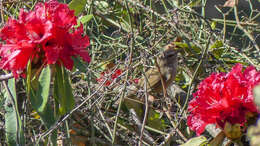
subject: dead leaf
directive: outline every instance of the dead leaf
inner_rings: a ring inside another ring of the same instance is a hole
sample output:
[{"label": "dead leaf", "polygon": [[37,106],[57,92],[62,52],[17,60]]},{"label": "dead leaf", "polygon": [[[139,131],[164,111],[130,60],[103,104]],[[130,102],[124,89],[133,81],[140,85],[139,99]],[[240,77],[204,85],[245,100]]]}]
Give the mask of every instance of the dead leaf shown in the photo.
[{"label": "dead leaf", "polygon": [[155,97],[151,95],[148,96],[148,101],[152,103],[155,101]]},{"label": "dead leaf", "polygon": [[[224,7],[234,7],[236,4],[236,0],[227,0],[223,6]],[[238,2],[237,1],[237,3],[238,3]]]}]

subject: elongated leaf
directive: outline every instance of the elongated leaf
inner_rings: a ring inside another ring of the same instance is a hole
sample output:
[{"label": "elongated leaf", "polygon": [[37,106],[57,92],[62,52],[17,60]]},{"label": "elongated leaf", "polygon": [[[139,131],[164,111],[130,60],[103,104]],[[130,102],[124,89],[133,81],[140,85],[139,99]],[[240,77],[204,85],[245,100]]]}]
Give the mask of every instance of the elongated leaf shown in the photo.
[{"label": "elongated leaf", "polygon": [[[194,45],[180,42],[174,42],[175,45],[186,50],[189,54],[193,52],[193,51],[197,53],[200,53],[201,51],[202,50],[198,47]],[[191,50],[192,49],[194,50]]]},{"label": "elongated leaf", "polygon": [[60,105],[59,111],[61,116],[73,109],[74,105],[74,98],[72,92],[72,90],[68,75],[64,67],[61,67],[57,65],[56,68],[56,72],[54,86],[54,94],[55,100],[56,98]]},{"label": "elongated leaf", "polygon": [[202,136],[198,136],[200,137],[196,137],[192,138],[186,142],[187,143],[180,145],[183,146],[206,146],[208,142],[206,137]]},{"label": "elongated leaf", "polygon": [[[17,101],[16,91],[15,86],[15,79],[9,79],[8,81],[8,85],[9,91],[7,89],[5,89],[4,96],[6,100],[5,101],[5,112],[6,110],[5,117],[5,125],[6,137],[8,145],[15,145],[19,144],[24,145],[25,142],[23,133],[22,124],[18,110]],[[10,92],[10,94],[8,93],[9,92]]]},{"label": "elongated leaf", "polygon": [[75,10],[75,14],[76,16],[80,14],[85,8],[87,1],[88,0],[72,0],[69,4],[69,8],[73,10]]},{"label": "elongated leaf", "polygon": [[47,128],[51,128],[50,127],[53,123],[54,125],[55,119],[54,113],[51,107],[48,103],[49,93],[50,84],[51,80],[51,72],[49,66],[47,66],[42,70],[38,80],[34,80],[32,83],[33,86],[32,87],[30,91],[30,98],[32,105],[32,106],[37,112],[40,115],[41,119]]},{"label": "elongated leaf", "polygon": [[75,27],[79,27],[81,25],[79,24],[84,24],[90,21],[93,17],[93,16],[91,13],[90,15],[86,15],[81,17],[77,20],[77,26]]},{"label": "elongated leaf", "polygon": [[[30,81],[31,76],[28,80],[28,75],[27,78],[27,87],[31,88],[30,89],[26,91],[29,91],[30,99],[32,106],[37,112],[39,115],[42,121],[47,128],[50,128],[55,122],[55,116],[52,108],[50,104],[48,104],[49,94],[51,79],[51,74],[50,67],[48,66],[44,68],[43,69],[38,79],[36,78],[38,77],[34,78],[36,80]],[[57,134],[55,129],[53,133],[52,131],[52,135],[50,135],[51,139],[53,145],[56,145],[57,138]]]},{"label": "elongated leaf", "polygon": [[223,142],[225,137],[225,133],[222,131],[212,140],[211,140],[209,144],[212,146],[215,146],[222,145]]},{"label": "elongated leaf", "polygon": [[51,68],[47,67],[43,69],[41,73],[38,81],[34,81],[34,87],[37,86],[35,92],[35,98],[32,98],[31,100],[33,103],[33,107],[35,107],[36,111],[42,113],[44,110],[47,104],[49,92],[51,76],[50,73],[50,69]]},{"label": "elongated leaf", "polygon": [[32,76],[31,78],[32,73],[31,68],[31,61],[28,61],[26,73],[26,91],[27,95],[30,95],[31,84],[31,80]]}]

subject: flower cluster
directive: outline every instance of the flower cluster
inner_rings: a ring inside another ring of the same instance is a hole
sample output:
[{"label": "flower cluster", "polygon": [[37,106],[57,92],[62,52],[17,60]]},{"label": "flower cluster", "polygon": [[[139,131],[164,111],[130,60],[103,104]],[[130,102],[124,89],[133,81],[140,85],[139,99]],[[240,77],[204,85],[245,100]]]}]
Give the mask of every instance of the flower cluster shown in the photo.
[{"label": "flower cluster", "polygon": [[[117,69],[113,72],[110,71],[110,70],[103,72],[101,72],[100,76],[97,80],[97,82],[101,83],[105,82],[104,84],[105,86],[109,86],[116,78],[122,74],[122,70],[121,69]],[[106,77],[109,75],[110,75],[110,77]]]},{"label": "flower cluster", "polygon": [[247,67],[242,73],[242,68],[243,68],[241,64],[236,64],[229,73],[213,73],[199,84],[197,92],[193,93],[193,98],[189,104],[188,109],[190,113],[188,117],[188,126],[193,130],[199,135],[203,132],[207,124],[217,124],[222,130],[227,122],[233,125],[236,124],[240,124],[242,127],[247,121],[247,116],[253,113],[257,113],[257,109],[253,101],[253,95],[252,91],[254,86],[260,83],[260,73],[252,66]]},{"label": "flower cluster", "polygon": [[18,20],[9,17],[8,21],[0,32],[0,37],[6,43],[0,44],[0,53],[1,59],[0,64],[0,68],[12,71],[17,78],[19,72],[23,71],[26,67],[30,59],[34,63],[49,64],[53,64],[57,63],[66,67],[66,68],[71,70],[73,67],[73,62],[72,57],[79,55],[85,61],[90,62],[90,58],[87,50],[86,49],[89,45],[89,40],[88,36],[82,36],[83,32],[83,26],[76,28],[73,27],[77,24],[76,17],[74,11],[69,9],[67,5],[60,3],[55,0],[50,0],[49,2],[43,3],[38,3],[33,11],[25,12],[25,10],[21,9]]}]

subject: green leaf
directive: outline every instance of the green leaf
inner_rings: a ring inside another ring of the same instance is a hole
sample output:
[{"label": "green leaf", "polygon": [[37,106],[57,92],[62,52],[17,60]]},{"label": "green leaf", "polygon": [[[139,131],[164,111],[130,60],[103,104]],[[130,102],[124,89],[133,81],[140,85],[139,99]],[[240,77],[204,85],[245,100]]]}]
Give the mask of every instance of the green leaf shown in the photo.
[{"label": "green leaf", "polygon": [[90,21],[93,17],[93,16],[91,13],[90,15],[86,15],[81,17],[77,20],[77,26],[75,27],[79,27],[81,23],[82,24],[85,24]]},{"label": "green leaf", "polygon": [[161,118],[159,117],[161,117],[160,113],[157,112],[153,109],[149,109],[148,116],[147,124],[148,126],[158,130],[164,130],[166,127],[165,121]]},{"label": "green leaf", "polygon": [[28,61],[26,72],[26,91],[27,95],[30,95],[31,84],[31,80],[32,76],[31,78],[32,74],[31,65],[31,61]]},{"label": "green leaf", "polygon": [[215,30],[217,25],[217,22],[216,21],[212,21],[211,24],[212,31],[213,30]]},{"label": "green leaf", "polygon": [[69,8],[73,10],[75,10],[75,15],[78,16],[85,8],[87,1],[88,0],[72,0],[69,4]]},{"label": "green leaf", "polygon": [[206,146],[208,143],[207,138],[203,136],[199,136],[199,137],[192,138],[186,142],[187,143],[180,145],[183,146]]},{"label": "green leaf", "polygon": [[66,71],[63,67],[57,65],[56,68],[56,72],[54,84],[54,95],[55,99],[59,102],[60,106],[59,111],[61,116],[73,109],[75,103],[74,98],[72,92],[72,90],[68,75]]},{"label": "green leaf", "polygon": [[259,85],[255,87],[253,91],[254,95],[254,100],[255,104],[259,107],[257,108],[260,108],[260,85]]},{"label": "green leaf", "polygon": [[38,82],[38,88],[36,92],[35,90],[36,94],[36,98],[34,101],[34,98],[32,99],[34,104],[33,106],[35,107],[36,111],[41,113],[44,112],[46,106],[48,101],[49,91],[50,86],[51,76],[50,68],[48,67],[44,68],[41,72],[41,73],[37,82]]},{"label": "green leaf", "polygon": [[[29,74],[27,76],[27,87],[31,89],[27,89],[28,92],[29,90],[30,99],[33,109],[35,109],[39,115],[42,121],[47,128],[49,128],[54,124],[55,124],[56,119],[54,114],[53,109],[49,103],[48,105],[49,94],[51,79],[51,71],[49,66],[48,66],[44,68],[43,68],[39,77],[40,78],[34,77],[32,77],[34,80],[31,81],[31,78],[30,68],[27,69],[27,74],[29,70]],[[52,141],[53,145],[56,145],[57,138],[57,134],[55,129],[50,136]]]},{"label": "green leaf", "polygon": [[22,124],[18,110],[17,99],[15,85],[15,79],[9,79],[8,82],[8,86],[10,94],[8,92],[6,88],[4,92],[5,102],[5,112],[6,110],[5,117],[5,127],[6,137],[8,145],[15,145],[19,144],[24,145],[25,142],[24,137],[22,126]]},{"label": "green leaf", "polygon": [[32,106],[37,112],[40,115],[41,119],[46,127],[49,128],[55,123],[55,118],[53,110],[49,104],[48,105],[49,92],[51,80],[51,74],[50,67],[48,66],[44,68],[42,70],[38,80],[33,80],[31,84],[33,84],[32,88],[30,90],[30,99]]},{"label": "green leaf", "polygon": [[224,51],[224,48],[220,48],[218,49],[214,49],[212,52],[212,53],[216,59],[221,59],[221,57]]},{"label": "green leaf", "polygon": [[188,4],[190,7],[197,7],[201,5],[201,0],[194,0]]},{"label": "green leaf", "polygon": [[211,44],[210,50],[215,49],[222,47],[223,47],[223,45],[222,41],[219,40],[217,41],[212,45]]},{"label": "green leaf", "polygon": [[[193,52],[200,53],[201,51],[202,50],[198,47],[192,44],[190,44],[179,42],[174,42],[175,45],[186,50],[188,52],[192,53]],[[194,50],[191,50],[192,49]]]}]

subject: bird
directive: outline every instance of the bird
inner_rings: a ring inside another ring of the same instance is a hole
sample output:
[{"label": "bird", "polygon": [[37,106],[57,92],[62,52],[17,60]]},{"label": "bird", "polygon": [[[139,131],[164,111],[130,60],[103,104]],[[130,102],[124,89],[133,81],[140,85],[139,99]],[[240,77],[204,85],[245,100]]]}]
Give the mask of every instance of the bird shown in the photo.
[{"label": "bird", "polygon": [[[148,93],[148,95],[154,95],[163,93],[164,88],[167,89],[171,84],[174,80],[177,73],[178,61],[178,55],[179,49],[175,44],[175,42],[180,42],[180,39],[175,39],[173,42],[163,47],[163,51],[156,58],[156,63],[155,67],[153,67],[147,70],[142,78],[140,78],[138,84],[132,87],[130,87],[130,90],[126,96],[123,101],[123,103],[127,108],[130,112],[130,109],[134,109],[134,110],[139,118],[144,116],[144,106],[143,98],[139,98],[138,96],[138,92],[140,89],[144,89],[145,81],[147,86],[146,90]],[[148,119],[147,124],[153,127],[157,127],[157,129],[162,129],[158,125],[162,124],[160,120],[150,121]],[[153,117],[156,113],[154,110],[150,109],[148,115],[149,117]],[[144,95],[146,93],[140,93]]]},{"label": "bird", "polygon": [[[167,89],[167,88],[174,80],[177,73],[178,62],[178,58],[177,55],[179,51],[179,48],[173,43],[176,42],[180,42],[179,38],[176,39],[171,43],[163,47],[163,50],[156,59],[157,65],[154,67],[149,69],[145,72],[143,77],[141,78],[140,79],[138,83],[135,87],[130,90],[132,90],[129,94],[129,96],[134,95],[136,95],[136,93],[139,89],[144,88],[145,81],[147,84],[147,92],[150,93],[161,93],[163,92],[163,88]],[[165,84],[163,86],[162,82],[163,83]]]},{"label": "bird", "polygon": [[[143,88],[145,83],[146,78],[147,80],[147,91],[150,93],[161,93],[163,90],[164,87],[166,89],[174,80],[177,72],[178,60],[177,56],[178,52],[178,50],[175,50],[174,44],[170,43],[172,44],[169,44],[164,47],[164,51],[157,57],[157,66],[150,68],[140,80],[137,86],[139,88]],[[165,85],[162,84],[164,82]]]}]

